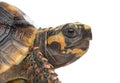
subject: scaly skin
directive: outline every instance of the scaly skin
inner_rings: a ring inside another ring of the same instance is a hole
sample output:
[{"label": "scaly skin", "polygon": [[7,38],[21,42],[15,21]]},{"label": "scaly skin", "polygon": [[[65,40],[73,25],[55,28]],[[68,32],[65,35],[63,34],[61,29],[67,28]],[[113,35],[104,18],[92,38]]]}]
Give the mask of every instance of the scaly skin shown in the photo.
[{"label": "scaly skin", "polygon": [[34,49],[32,49],[27,57],[18,65],[13,67],[9,70],[6,72],[1,74],[0,77],[0,83],[60,83],[59,78],[58,80],[57,75],[54,70],[54,67],[50,64],[49,63],[47,59],[43,57],[43,55],[38,50],[37,51],[38,47],[34,47]]},{"label": "scaly skin", "polygon": [[55,68],[58,68],[69,64],[72,63],[78,59],[85,53],[86,53],[89,47],[89,42],[92,38],[91,28],[87,25],[79,23],[79,22],[63,24],[54,28],[41,29],[37,30],[36,27],[26,20],[25,15],[22,11],[15,7],[9,4],[2,2],[0,2],[0,83],[60,83],[59,78],[58,80],[57,75],[54,71]]}]

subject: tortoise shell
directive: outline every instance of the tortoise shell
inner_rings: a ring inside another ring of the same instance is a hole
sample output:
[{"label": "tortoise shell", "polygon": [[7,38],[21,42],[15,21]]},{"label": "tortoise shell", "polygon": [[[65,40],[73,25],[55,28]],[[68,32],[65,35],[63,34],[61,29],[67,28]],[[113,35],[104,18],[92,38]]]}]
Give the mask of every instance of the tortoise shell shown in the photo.
[{"label": "tortoise shell", "polygon": [[23,13],[18,9],[6,3],[2,2],[0,2],[0,73],[4,72],[5,71],[11,67],[11,66],[16,65],[17,65],[26,57],[29,50],[29,47],[33,45],[33,40],[35,39],[36,31],[37,31],[36,28],[27,21],[25,20],[24,15],[25,17],[24,13]]},{"label": "tortoise shell", "polygon": [[26,19],[26,16],[22,11],[15,7],[11,5],[4,2],[0,2],[0,83],[60,83],[59,78],[58,80],[57,75],[54,71],[55,68],[58,68],[69,64],[75,61],[83,55],[88,50],[89,44],[89,40],[91,40],[92,36],[91,32],[91,28],[87,25],[77,22],[73,23],[69,23],[58,26],[54,28],[48,27],[50,28],[42,29],[38,29],[33,25]]}]

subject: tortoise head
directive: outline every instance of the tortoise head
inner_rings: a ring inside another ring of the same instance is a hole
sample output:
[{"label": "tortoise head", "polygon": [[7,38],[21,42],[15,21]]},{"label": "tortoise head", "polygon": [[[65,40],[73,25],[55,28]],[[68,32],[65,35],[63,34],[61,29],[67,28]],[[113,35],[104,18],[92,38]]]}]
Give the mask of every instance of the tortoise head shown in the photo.
[{"label": "tortoise head", "polygon": [[[92,38],[91,30],[89,26],[87,25],[85,25],[77,22],[75,23],[70,23],[63,25],[57,26],[59,27],[49,29],[46,33],[45,40],[45,46],[42,47],[46,49],[45,50],[43,53],[50,63],[56,68],[69,64],[75,61],[79,58],[88,50],[89,44],[89,40],[93,39]],[[43,40],[42,41],[43,43]]]}]

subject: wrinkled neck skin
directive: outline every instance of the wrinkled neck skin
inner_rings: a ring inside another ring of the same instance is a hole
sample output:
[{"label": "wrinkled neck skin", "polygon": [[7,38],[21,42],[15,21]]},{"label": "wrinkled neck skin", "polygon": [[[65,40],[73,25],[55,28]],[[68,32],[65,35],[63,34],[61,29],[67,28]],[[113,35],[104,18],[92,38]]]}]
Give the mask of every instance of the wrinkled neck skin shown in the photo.
[{"label": "wrinkled neck skin", "polygon": [[36,36],[36,40],[35,38],[34,45],[35,47],[39,47],[39,51],[42,52],[43,56],[45,55],[45,47],[46,49],[45,42],[47,34],[47,30],[46,32],[45,30],[40,28],[38,31],[37,35]]},{"label": "wrinkled neck skin", "polygon": [[[35,46],[39,47],[39,51],[42,52],[43,56],[49,60],[47,61],[55,67],[53,68],[57,68],[63,66],[70,60],[75,56],[73,56],[69,55],[69,57],[61,56],[61,55],[58,51],[57,53],[55,49],[55,51],[51,50],[51,48],[47,47],[47,45],[48,33],[52,32],[50,28],[48,29],[39,29],[38,33],[35,40],[34,45]],[[58,48],[53,48],[56,49]]]},{"label": "wrinkled neck skin", "polygon": [[[48,62],[54,66],[54,68],[58,68],[58,66],[53,64],[53,63],[57,63],[57,61],[55,59],[53,54],[55,53],[51,53],[48,49],[47,44],[48,32],[50,32],[50,28],[46,29],[39,29],[37,34],[36,37],[34,44],[35,47],[39,47],[39,51],[43,54],[44,57],[48,59]],[[57,54],[59,55],[58,52]],[[59,67],[60,67],[60,66],[59,65]]]}]

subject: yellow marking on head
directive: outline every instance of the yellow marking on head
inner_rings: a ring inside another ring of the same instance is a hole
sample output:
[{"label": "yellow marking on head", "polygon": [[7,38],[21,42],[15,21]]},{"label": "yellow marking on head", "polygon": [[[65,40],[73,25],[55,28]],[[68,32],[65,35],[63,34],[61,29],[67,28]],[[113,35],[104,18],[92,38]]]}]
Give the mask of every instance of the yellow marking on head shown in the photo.
[{"label": "yellow marking on head", "polygon": [[82,55],[86,52],[80,49],[76,48],[72,50],[71,49],[67,49],[67,51],[63,53],[65,54],[69,54],[69,53],[77,55],[75,56],[78,57],[82,56]]},{"label": "yellow marking on head", "polygon": [[86,25],[84,25],[84,27],[86,30],[90,29],[90,26]]},{"label": "yellow marking on head", "polygon": [[61,50],[65,50],[64,49],[66,45],[64,37],[62,33],[60,32],[59,34],[55,35],[49,37],[47,41],[48,41],[48,44],[52,44],[54,42],[58,42],[61,46]]}]

